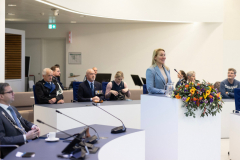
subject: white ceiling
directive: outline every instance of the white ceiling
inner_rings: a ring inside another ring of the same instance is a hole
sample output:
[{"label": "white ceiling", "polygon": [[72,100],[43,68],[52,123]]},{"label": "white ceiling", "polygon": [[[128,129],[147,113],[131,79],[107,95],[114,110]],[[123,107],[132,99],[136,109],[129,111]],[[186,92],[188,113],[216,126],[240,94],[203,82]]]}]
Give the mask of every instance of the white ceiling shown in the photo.
[{"label": "white ceiling", "polygon": [[[115,19],[103,18],[88,16],[82,17],[82,15],[66,11],[59,9],[59,16],[55,16],[53,15],[53,11],[50,9],[54,8],[54,7],[38,2],[34,0],[5,0],[6,3],[5,18],[6,23],[33,23],[38,24],[43,23],[47,24],[48,23],[58,23],[56,24],[63,23],[71,23],[71,21],[76,21],[76,23],[139,23],[139,21],[119,20]],[[17,6],[12,7],[8,6],[10,4],[16,4]],[[12,13],[16,15],[9,15],[7,14]],[[41,14],[44,13],[44,15]],[[140,22],[143,23],[145,22]]]}]

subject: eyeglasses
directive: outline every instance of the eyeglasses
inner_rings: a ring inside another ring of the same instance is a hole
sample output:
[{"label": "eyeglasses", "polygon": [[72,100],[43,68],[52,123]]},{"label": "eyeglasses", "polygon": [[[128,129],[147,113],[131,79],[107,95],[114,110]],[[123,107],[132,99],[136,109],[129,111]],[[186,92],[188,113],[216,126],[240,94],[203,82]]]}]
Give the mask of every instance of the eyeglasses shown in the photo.
[{"label": "eyeglasses", "polygon": [[8,91],[10,92],[6,92],[3,94],[13,94],[13,91]]}]

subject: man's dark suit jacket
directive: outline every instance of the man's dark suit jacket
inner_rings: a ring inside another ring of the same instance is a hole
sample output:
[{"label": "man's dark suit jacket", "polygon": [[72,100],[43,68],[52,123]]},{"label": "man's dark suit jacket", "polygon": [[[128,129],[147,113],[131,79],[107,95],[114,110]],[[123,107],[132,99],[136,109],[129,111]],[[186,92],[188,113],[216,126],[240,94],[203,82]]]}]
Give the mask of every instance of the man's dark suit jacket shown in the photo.
[{"label": "man's dark suit jacket", "polygon": [[[24,138],[22,133],[11,124],[11,122],[16,125],[17,127],[17,125],[15,122],[7,112],[1,107],[0,108],[0,141],[2,145],[21,145],[25,143]],[[22,117],[15,107],[12,107],[21,123],[23,127],[24,127],[26,132],[30,131],[33,124],[30,122],[29,122]],[[1,148],[1,155],[2,159],[4,157],[10,152],[16,148]],[[3,111],[7,117],[12,121],[10,122],[2,113]]]},{"label": "man's dark suit jacket", "polygon": [[[78,102],[90,102],[90,98],[95,97],[95,95],[92,95],[91,89],[87,80],[85,81],[79,85],[78,92]],[[102,90],[102,84],[96,81],[94,81],[94,94],[96,90]],[[103,94],[102,96],[97,96],[101,99],[105,99],[104,98]]]},{"label": "man's dark suit jacket", "polygon": [[42,81],[38,81],[35,86],[35,91],[37,98],[39,104],[49,104],[49,100],[53,98],[56,98],[57,99],[56,104],[59,100],[63,99],[63,95],[61,94],[57,96],[56,95],[57,90],[59,90],[59,85],[58,85],[56,80],[53,80],[52,83],[54,83],[56,87],[50,94],[50,92],[51,90],[43,85],[46,83],[44,80],[40,80]]}]

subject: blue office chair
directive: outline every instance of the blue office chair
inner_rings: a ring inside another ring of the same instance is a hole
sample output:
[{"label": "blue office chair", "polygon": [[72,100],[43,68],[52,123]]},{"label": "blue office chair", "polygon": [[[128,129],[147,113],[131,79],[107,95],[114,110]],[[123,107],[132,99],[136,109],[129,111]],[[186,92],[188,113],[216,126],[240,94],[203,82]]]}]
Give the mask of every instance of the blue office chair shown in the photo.
[{"label": "blue office chair", "polygon": [[73,98],[72,102],[77,102],[78,100],[78,91],[79,85],[83,82],[74,82],[72,83],[73,89]]},{"label": "blue office chair", "polygon": [[239,113],[237,111],[240,111],[240,89],[237,88],[235,89],[234,90],[235,104],[235,109],[237,113]]},{"label": "blue office chair", "polygon": [[148,94],[147,87],[145,83],[143,86],[143,94]]},{"label": "blue office chair", "polygon": [[110,99],[105,99],[105,95],[107,84],[110,82],[102,82],[102,89],[104,97],[104,100],[108,100]]},{"label": "blue office chair", "polygon": [[35,85],[33,85],[33,90],[34,96],[35,104],[39,104],[38,100],[36,96],[35,89]]}]

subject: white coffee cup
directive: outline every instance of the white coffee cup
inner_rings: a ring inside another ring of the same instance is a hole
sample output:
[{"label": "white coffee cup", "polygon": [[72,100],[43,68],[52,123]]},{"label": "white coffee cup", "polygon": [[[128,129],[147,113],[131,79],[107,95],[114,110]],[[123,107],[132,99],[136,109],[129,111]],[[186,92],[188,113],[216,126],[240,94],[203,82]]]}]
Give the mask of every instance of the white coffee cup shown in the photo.
[{"label": "white coffee cup", "polygon": [[47,135],[48,139],[52,140],[56,138],[56,132],[49,132]]}]

